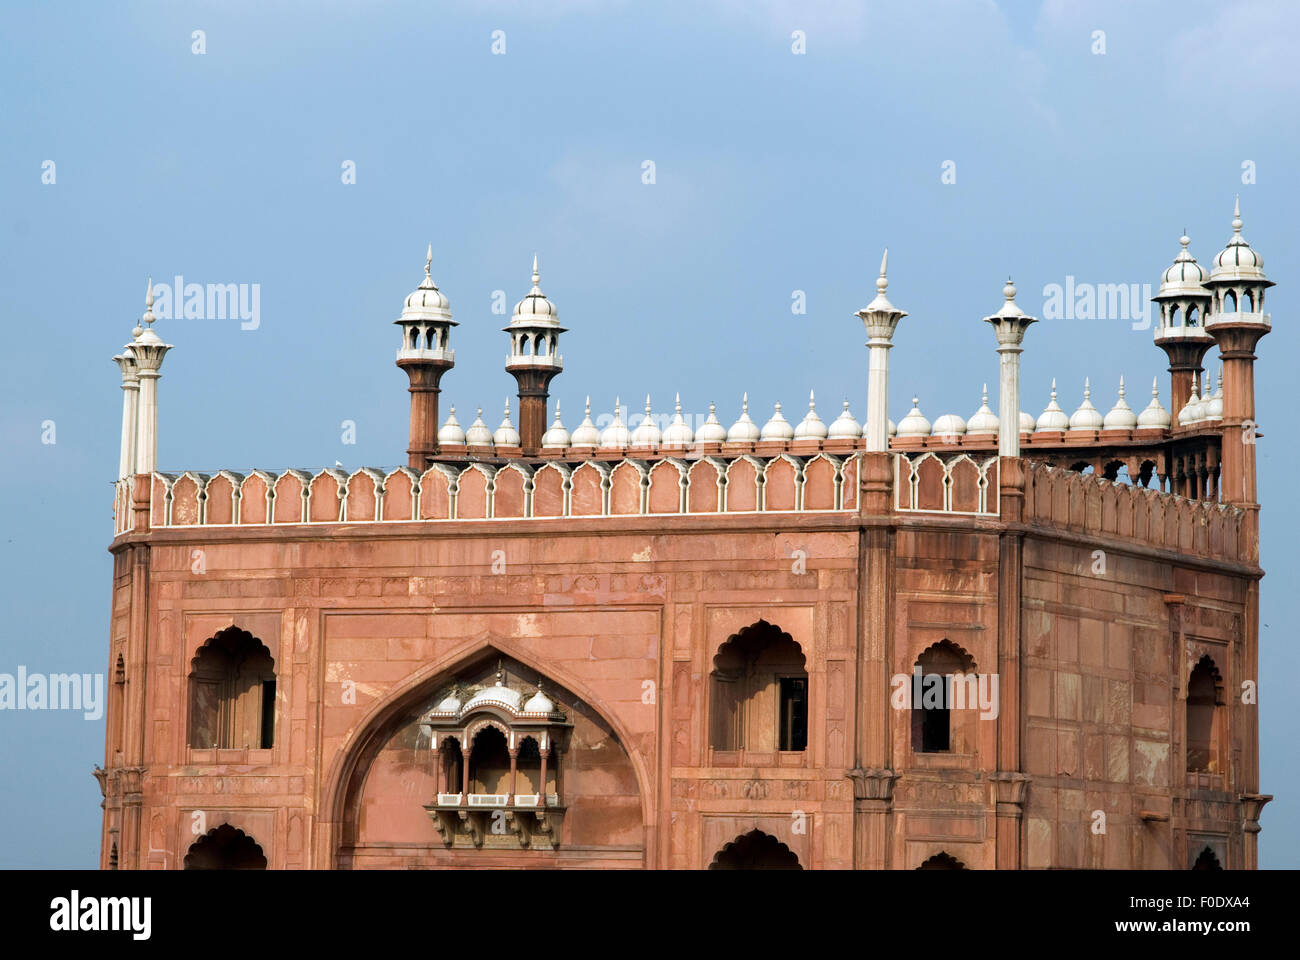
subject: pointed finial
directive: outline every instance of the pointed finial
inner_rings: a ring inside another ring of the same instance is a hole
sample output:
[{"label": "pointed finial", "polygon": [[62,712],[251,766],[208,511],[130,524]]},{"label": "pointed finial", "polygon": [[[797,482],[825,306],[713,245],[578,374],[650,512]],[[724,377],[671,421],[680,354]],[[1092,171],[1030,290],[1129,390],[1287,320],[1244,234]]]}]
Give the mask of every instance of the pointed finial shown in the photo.
[{"label": "pointed finial", "polygon": [[675,410],[678,415],[680,415],[681,411],[680,393],[678,392],[675,398]]},{"label": "pointed finial", "polygon": [[883,295],[888,287],[887,272],[888,250],[886,246],[883,251],[879,277],[876,284],[879,293]]},{"label": "pointed finial", "polygon": [[742,412],[747,413],[748,400],[747,391],[743,394],[742,403]]},{"label": "pointed finial", "polygon": [[590,416],[590,396],[587,394],[585,404],[585,412],[588,417]]},{"label": "pointed finial", "polygon": [[477,407],[477,415],[481,420],[482,414],[482,409],[481,405]]},{"label": "pointed finial", "polygon": [[426,253],[425,275],[428,279],[431,274],[432,248],[431,241],[428,245]]},{"label": "pointed finial", "polygon": [[919,397],[915,395],[914,395],[913,399],[913,403],[914,407],[918,407],[919,405]]},{"label": "pointed finial", "polygon": [[844,413],[848,414],[849,410],[850,403],[847,399],[843,401],[843,407]]},{"label": "pointed finial", "polygon": [[810,388],[809,410],[811,411],[815,409],[815,396],[814,391]]},{"label": "pointed finial", "polygon": [[1051,382],[1051,399],[1056,401],[1057,395],[1057,390],[1056,381],[1054,377]]},{"label": "pointed finial", "polygon": [[450,407],[450,414],[454,419],[455,413],[455,409],[456,409],[454,404],[453,403]]},{"label": "pointed finial", "polygon": [[1086,377],[1085,380],[1084,399],[1086,400],[1090,399],[1090,378]]},{"label": "pointed finial", "polygon": [[1158,400],[1159,394],[1158,380],[1158,376],[1153,377],[1153,386],[1152,393],[1153,399]]},{"label": "pointed finial", "polygon": [[712,416],[715,412],[715,408],[716,406],[714,401],[710,401],[710,413]]},{"label": "pointed finial", "polygon": [[1123,375],[1121,375],[1120,383],[1119,388],[1119,396],[1121,400],[1125,397],[1125,381]]},{"label": "pointed finial", "polygon": [[647,394],[646,398],[645,407],[645,414],[648,419],[651,414],[651,401],[650,394]]},{"label": "pointed finial", "polygon": [[1239,195],[1237,195],[1234,204],[1234,218],[1232,222],[1233,230],[1235,235],[1240,235],[1243,224],[1240,215],[1240,210]]},{"label": "pointed finial", "polygon": [[988,388],[986,382],[983,386],[982,397],[982,402],[987,405],[988,399]]},{"label": "pointed finial", "polygon": [[505,401],[504,411],[506,419],[510,418],[509,417],[510,411],[510,401],[508,395]]},{"label": "pointed finial", "polygon": [[1017,292],[1013,282],[1009,275],[1007,282],[1003,289],[1004,296],[1006,301],[1010,302],[1014,301]]},{"label": "pointed finial", "polygon": [[1190,239],[1186,232],[1185,228],[1182,235],[1179,239],[1179,243],[1185,252],[1190,244]]},{"label": "pointed finial", "polygon": [[538,257],[535,252],[533,260],[532,275],[532,281],[535,286],[539,283],[540,278],[538,266]]}]

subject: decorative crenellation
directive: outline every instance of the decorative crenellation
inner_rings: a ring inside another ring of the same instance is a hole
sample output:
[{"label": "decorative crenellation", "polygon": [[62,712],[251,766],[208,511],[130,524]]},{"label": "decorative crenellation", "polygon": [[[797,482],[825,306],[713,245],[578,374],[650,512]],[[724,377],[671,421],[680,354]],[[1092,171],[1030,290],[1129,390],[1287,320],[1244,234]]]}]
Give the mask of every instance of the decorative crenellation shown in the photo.
[{"label": "decorative crenellation", "polygon": [[1244,525],[1246,512],[1239,507],[1202,500],[1194,500],[1029,461],[1025,466],[1023,518],[1027,523],[1094,536],[1133,539],[1173,551],[1231,562],[1254,563]]}]

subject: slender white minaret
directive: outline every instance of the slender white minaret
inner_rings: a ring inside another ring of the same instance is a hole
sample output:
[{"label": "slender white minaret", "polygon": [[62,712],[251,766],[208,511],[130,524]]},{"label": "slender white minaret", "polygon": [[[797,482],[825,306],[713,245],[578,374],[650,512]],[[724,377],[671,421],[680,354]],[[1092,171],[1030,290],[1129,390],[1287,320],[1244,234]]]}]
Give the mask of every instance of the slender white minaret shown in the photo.
[{"label": "slender white minaret", "polygon": [[123,348],[123,354],[114,356],[113,360],[118,364],[122,374],[123,408],[120,458],[118,479],[128,478],[134,472],[139,390],[139,381],[132,343]]},{"label": "slender white minaret", "polygon": [[869,350],[868,393],[868,406],[866,420],[867,451],[881,452],[888,450],[888,423],[889,375],[888,352],[892,345],[892,338],[899,320],[908,313],[894,307],[886,297],[888,251],[886,247],[882,257],[880,275],[876,282],[877,294],[874,300],[856,314],[863,322],[869,337],[867,344]]},{"label": "slender white minaret", "polygon": [[998,312],[984,319],[994,326],[1000,361],[999,455],[1003,457],[1020,457],[1019,382],[1021,344],[1029,324],[1036,322],[1036,318],[1026,315],[1015,302],[1016,288],[1009,277],[1003,289],[1005,301]]},{"label": "slender white minaret", "polygon": [[153,298],[152,282],[150,277],[146,301],[146,311],[142,318],[145,328],[137,326],[131,349],[136,362],[139,390],[135,448],[135,473],[148,475],[155,471],[157,458],[157,385],[164,356],[172,347],[161,340],[152,326],[156,318],[152,313]]}]

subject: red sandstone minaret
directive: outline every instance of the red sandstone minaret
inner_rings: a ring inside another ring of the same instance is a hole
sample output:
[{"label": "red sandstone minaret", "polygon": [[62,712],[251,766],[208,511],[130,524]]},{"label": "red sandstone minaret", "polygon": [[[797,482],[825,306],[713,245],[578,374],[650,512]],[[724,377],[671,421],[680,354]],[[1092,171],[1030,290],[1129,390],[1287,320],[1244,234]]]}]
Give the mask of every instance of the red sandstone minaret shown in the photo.
[{"label": "red sandstone minaret", "polygon": [[1194,387],[1199,384],[1204,355],[1215,342],[1205,325],[1211,302],[1211,292],[1203,285],[1209,276],[1188,250],[1189,238],[1185,235],[1180,238],[1181,249],[1172,265],[1164,271],[1158,293],[1153,299],[1160,310],[1153,340],[1169,356],[1171,380],[1171,418],[1175,428],[1180,423],[1179,414],[1188,403]]},{"label": "red sandstone minaret", "polygon": [[402,344],[397,353],[396,363],[409,376],[411,397],[408,466],[417,471],[424,470],[428,459],[437,452],[438,408],[439,383],[442,375],[454,365],[454,351],[449,348],[449,331],[455,325],[447,299],[431,279],[431,243],[426,256],[425,276],[417,290],[407,297],[401,316],[394,322],[402,328]]},{"label": "red sandstone minaret", "polygon": [[1222,361],[1223,381],[1221,494],[1224,502],[1253,507],[1256,503],[1255,416],[1253,372],[1254,350],[1258,341],[1271,330],[1271,319],[1264,309],[1265,290],[1275,284],[1264,275],[1262,257],[1253,250],[1241,234],[1242,223],[1238,199],[1234,207],[1233,235],[1222,252],[1217,255],[1205,285],[1214,300],[1205,328],[1217,343]]},{"label": "red sandstone minaret", "polygon": [[514,376],[518,384],[520,445],[525,456],[533,456],[539,452],[547,425],[547,405],[550,381],[563,370],[563,359],[557,352],[559,335],[567,330],[559,325],[557,309],[539,289],[538,259],[534,256],[531,291],[515,307],[510,324],[502,330],[511,336],[511,353],[507,359],[506,370]]}]

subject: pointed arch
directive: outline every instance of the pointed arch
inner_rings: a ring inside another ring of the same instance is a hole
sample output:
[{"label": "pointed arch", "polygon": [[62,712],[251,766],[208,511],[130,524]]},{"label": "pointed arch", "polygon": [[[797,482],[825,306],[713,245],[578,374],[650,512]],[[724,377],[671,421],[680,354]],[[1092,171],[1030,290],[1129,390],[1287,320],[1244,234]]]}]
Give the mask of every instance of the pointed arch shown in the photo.
[{"label": "pointed arch", "polygon": [[756,829],[737,837],[723,846],[715,855],[708,869],[713,870],[751,870],[766,869],[803,870],[798,857],[790,848],[773,836]]},{"label": "pointed arch", "polygon": [[916,869],[921,870],[963,870],[967,869],[966,865],[961,861],[950,855],[945,851],[940,851],[922,862]]},{"label": "pointed arch", "polygon": [[260,845],[250,836],[229,824],[223,824],[210,830],[192,843],[184,858],[184,870],[213,869],[267,869],[267,859]]},{"label": "pointed arch", "polygon": [[1193,863],[1191,870],[1216,871],[1221,871],[1223,868],[1217,856],[1211,846],[1206,845],[1200,852]]},{"label": "pointed arch", "polygon": [[[627,757],[634,779],[644,837],[656,828],[655,807],[647,803],[652,777],[645,757],[632,746],[636,741],[622,722],[604,706],[589,685],[506,638],[486,635],[472,642],[464,644],[409,675],[368,708],[358,722],[350,730],[325,773],[321,807],[321,855],[325,858],[318,868],[339,868],[341,850],[356,840],[357,808],[370,766],[393,734],[413,719],[430,696],[443,688],[452,675],[490,656],[506,656],[571,693],[593,715],[606,725]],[[649,863],[651,851],[647,842],[644,855]]]}]

